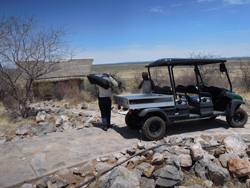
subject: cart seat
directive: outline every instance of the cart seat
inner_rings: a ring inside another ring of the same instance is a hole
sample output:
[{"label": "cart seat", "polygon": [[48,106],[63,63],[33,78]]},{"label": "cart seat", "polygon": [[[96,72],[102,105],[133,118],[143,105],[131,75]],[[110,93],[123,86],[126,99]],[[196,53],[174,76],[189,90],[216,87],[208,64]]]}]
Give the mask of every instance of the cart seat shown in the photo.
[{"label": "cart seat", "polygon": [[173,93],[172,88],[169,86],[159,87],[161,86],[154,86],[153,93],[164,94],[168,94],[172,95]]},{"label": "cart seat", "polygon": [[[190,100],[190,102],[195,103],[199,103],[199,96],[189,96]],[[212,102],[211,101],[211,98],[209,97],[201,97],[201,102],[208,103]]]},{"label": "cart seat", "polygon": [[[197,86],[193,85],[184,86],[182,85],[177,85],[176,89],[175,87],[176,91],[177,92],[181,93],[185,93],[186,96],[188,94],[186,93],[199,94],[199,91]],[[200,93],[202,97],[212,97],[210,93],[208,92],[201,91]]]}]

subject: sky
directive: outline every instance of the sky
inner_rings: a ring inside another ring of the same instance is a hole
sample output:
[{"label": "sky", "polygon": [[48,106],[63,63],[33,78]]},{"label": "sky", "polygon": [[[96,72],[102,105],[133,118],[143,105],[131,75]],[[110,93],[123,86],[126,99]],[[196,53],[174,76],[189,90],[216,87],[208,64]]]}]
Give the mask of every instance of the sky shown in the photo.
[{"label": "sky", "polygon": [[34,15],[36,20],[42,21],[42,24],[55,27],[66,25],[74,35],[70,36],[70,43],[74,46],[80,46],[82,50],[75,58],[94,58],[93,64],[103,64],[125,62],[151,61],[163,58],[188,58],[192,54],[212,54],[213,56],[225,58],[235,57],[250,56],[250,0],[0,0],[0,14],[15,16]]}]

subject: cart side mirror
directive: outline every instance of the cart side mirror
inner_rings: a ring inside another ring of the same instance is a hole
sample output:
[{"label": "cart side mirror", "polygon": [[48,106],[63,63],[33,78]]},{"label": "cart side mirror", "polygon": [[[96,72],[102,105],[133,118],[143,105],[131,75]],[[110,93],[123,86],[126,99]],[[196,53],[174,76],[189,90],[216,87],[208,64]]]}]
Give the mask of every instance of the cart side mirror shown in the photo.
[{"label": "cart side mirror", "polygon": [[222,72],[226,72],[227,70],[226,65],[223,63],[221,63],[220,66],[220,71]]}]

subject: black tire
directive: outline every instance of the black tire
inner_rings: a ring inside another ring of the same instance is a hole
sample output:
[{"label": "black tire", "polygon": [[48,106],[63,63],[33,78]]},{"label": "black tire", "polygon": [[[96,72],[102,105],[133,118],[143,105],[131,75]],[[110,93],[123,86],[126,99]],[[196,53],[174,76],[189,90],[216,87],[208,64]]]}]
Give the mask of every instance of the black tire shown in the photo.
[{"label": "black tire", "polygon": [[131,129],[138,129],[141,127],[135,123],[132,123],[133,116],[131,114],[127,113],[125,117],[125,122],[127,126]]},{"label": "black tire", "polygon": [[165,121],[164,123],[163,119],[157,116],[152,116],[154,117],[151,117],[146,120],[145,121],[142,126],[142,133],[150,140],[157,140],[161,139],[164,135],[166,130]]},{"label": "black tire", "polygon": [[248,119],[248,115],[247,115],[246,111],[240,108],[238,108],[235,112],[233,116],[228,116],[226,117],[227,123],[231,126],[236,128],[240,128],[244,127],[244,126],[246,123]]}]

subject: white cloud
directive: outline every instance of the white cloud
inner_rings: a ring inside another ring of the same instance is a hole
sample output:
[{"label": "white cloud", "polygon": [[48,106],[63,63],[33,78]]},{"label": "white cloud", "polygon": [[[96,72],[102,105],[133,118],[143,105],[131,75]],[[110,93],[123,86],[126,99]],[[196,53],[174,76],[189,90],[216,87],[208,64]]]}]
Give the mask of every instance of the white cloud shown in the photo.
[{"label": "white cloud", "polygon": [[[250,0],[222,0],[224,3],[232,5],[236,5],[239,4],[237,5],[246,4],[250,4]],[[198,3],[207,2],[211,2],[216,0],[197,0]]]},{"label": "white cloud", "polygon": [[217,10],[222,8],[220,7],[217,7],[208,9],[201,10],[205,12],[206,11],[212,11]]},{"label": "white cloud", "polygon": [[157,6],[149,9],[151,10],[149,11],[154,12],[163,13],[164,12],[161,6]]},{"label": "white cloud", "polygon": [[225,3],[233,5],[236,4],[240,5],[241,4],[250,4],[250,0],[223,0]]}]

